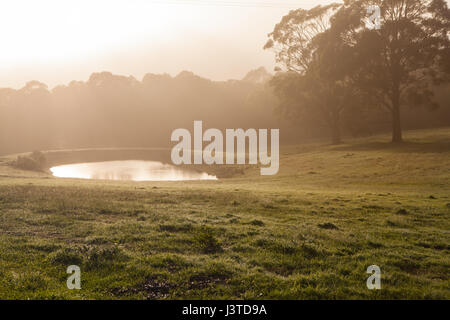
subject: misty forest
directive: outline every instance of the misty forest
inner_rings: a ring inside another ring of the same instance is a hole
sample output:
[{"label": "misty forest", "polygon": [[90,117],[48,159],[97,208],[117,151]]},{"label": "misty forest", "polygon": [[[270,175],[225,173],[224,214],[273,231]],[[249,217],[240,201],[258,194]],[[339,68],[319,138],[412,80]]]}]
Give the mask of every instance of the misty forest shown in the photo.
[{"label": "misty forest", "polygon": [[28,151],[32,149],[46,149],[84,147],[166,147],[170,133],[174,128],[191,125],[193,120],[204,120],[210,127],[282,128],[284,143],[294,143],[309,138],[329,136],[333,143],[341,143],[341,136],[359,137],[392,130],[394,142],[402,141],[402,129],[428,128],[450,125],[450,93],[448,82],[449,65],[448,30],[448,9],[444,1],[434,1],[426,8],[427,1],[408,1],[403,9],[403,1],[386,2],[383,27],[380,31],[364,29],[366,2],[357,1],[342,7],[338,5],[320,6],[310,10],[294,10],[284,17],[271,34],[264,48],[275,51],[279,66],[274,76],[262,68],[251,71],[242,79],[219,82],[201,78],[186,70],[174,77],[167,74],[148,74],[140,81],[133,77],[114,75],[109,72],[93,73],[86,82],[76,81],[50,89],[38,80],[30,81],[21,89],[0,89],[0,154]]}]

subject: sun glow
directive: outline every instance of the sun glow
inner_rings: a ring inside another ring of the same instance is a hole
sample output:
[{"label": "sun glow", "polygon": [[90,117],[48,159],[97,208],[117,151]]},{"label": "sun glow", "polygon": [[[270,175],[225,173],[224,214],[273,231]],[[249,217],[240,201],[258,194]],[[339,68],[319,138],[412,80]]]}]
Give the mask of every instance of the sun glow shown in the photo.
[{"label": "sun glow", "polygon": [[145,37],[150,41],[156,37],[168,36],[169,31],[167,27],[176,14],[170,7],[158,5],[149,6],[141,1],[108,1],[104,0],[94,1],[79,0],[75,1],[58,1],[54,0],[26,1],[20,0],[18,1],[6,1],[0,5],[0,29],[8,32],[2,32],[2,42],[8,45],[3,45],[0,54],[1,61],[10,63],[55,60],[65,60],[110,49],[115,46],[131,45],[135,42]]},{"label": "sun glow", "polygon": [[[21,87],[29,80],[39,80],[53,87],[60,84],[66,84],[73,80],[86,80],[92,72],[107,71],[134,76],[140,79],[146,72],[177,74],[184,70],[190,70],[202,76],[216,80],[236,79],[245,75],[249,70],[262,66],[270,70],[273,66],[273,54],[261,49],[274,26],[291,8],[281,5],[277,0],[193,0],[94,0],[1,0],[0,5],[0,24],[2,47],[0,51],[0,87]],[[332,0],[301,0],[298,6],[308,7]],[[245,5],[226,5],[235,2]],[[272,6],[262,6],[261,3],[270,3]]]}]

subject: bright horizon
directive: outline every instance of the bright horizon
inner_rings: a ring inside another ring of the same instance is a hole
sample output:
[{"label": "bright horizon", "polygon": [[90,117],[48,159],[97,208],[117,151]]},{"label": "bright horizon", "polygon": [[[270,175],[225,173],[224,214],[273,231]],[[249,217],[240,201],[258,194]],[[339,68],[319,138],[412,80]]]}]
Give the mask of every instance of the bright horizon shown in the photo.
[{"label": "bright horizon", "polygon": [[329,0],[286,0],[281,2],[274,0],[176,0],[162,1],[126,0],[69,1],[45,0],[40,1],[16,0],[0,4],[0,28],[4,31],[0,56],[0,87],[21,88],[29,81],[36,80],[46,83],[50,88],[76,80],[85,81],[94,72],[108,71],[116,74],[131,75],[140,80],[147,73],[168,73],[173,76],[186,69],[201,76],[214,80],[241,79],[249,70],[264,66],[270,73],[275,65],[273,52],[263,50],[267,35],[289,10],[300,8],[308,8],[333,2]]}]

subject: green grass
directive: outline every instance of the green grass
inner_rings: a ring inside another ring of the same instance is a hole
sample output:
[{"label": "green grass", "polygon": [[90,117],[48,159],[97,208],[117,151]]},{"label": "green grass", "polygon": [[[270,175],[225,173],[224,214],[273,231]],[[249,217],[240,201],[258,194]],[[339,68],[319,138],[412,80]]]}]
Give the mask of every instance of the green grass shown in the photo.
[{"label": "green grass", "polygon": [[[260,177],[258,168],[249,167],[233,178],[202,182],[123,182],[56,179],[46,174],[18,170],[6,165],[11,157],[0,158],[0,298],[7,299],[341,299],[450,299],[450,240],[450,129],[406,132],[407,143],[397,146],[389,144],[387,136],[356,140],[340,146],[314,144],[282,147],[279,174],[271,177]],[[382,290],[368,290],[366,286],[366,268],[373,264],[380,266],[382,274]],[[72,264],[80,265],[82,290],[68,290],[66,268]]]}]

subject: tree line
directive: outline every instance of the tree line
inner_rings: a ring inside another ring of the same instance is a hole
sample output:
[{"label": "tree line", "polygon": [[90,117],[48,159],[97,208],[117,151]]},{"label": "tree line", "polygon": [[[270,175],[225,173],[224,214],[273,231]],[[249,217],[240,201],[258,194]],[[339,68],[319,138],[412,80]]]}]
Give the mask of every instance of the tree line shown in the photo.
[{"label": "tree line", "polygon": [[[115,75],[109,72],[93,73],[87,81],[76,81],[50,89],[44,83],[37,81],[30,81],[21,89],[0,88],[0,154],[53,149],[99,147],[159,147],[170,148],[170,133],[177,128],[191,128],[194,120],[204,120],[205,126],[223,129],[228,128],[251,127],[258,128],[283,127],[294,132],[296,128],[283,119],[274,116],[272,104],[275,97],[271,96],[266,99],[255,98],[265,91],[266,81],[272,76],[262,69],[251,72],[241,80],[213,81],[198,76],[186,70],[174,77],[166,74],[146,74],[141,81],[129,76]],[[295,133],[287,134],[294,137]]]},{"label": "tree line", "polygon": [[[285,100],[277,98],[272,82],[283,75],[272,76],[263,69],[251,71],[244,79],[218,82],[199,77],[189,72],[183,72],[176,76],[148,74],[140,81],[132,77],[126,77],[105,72],[92,74],[88,81],[73,81],[68,85],[58,86],[50,90],[42,82],[32,81],[20,89],[0,89],[0,154],[54,149],[110,147],[170,147],[170,133],[177,128],[190,128],[194,120],[203,120],[206,126],[222,129],[231,128],[280,128],[280,142],[292,144],[308,141],[312,138],[326,138],[330,133],[330,126],[306,113],[304,118],[295,117],[285,117],[279,111]],[[352,106],[346,106],[340,116],[340,125],[344,135],[359,137],[389,130],[389,118],[382,108],[361,108],[355,100]],[[436,98],[442,106],[434,112],[419,108],[413,109],[402,117],[407,128],[420,128],[450,125],[450,85],[434,89]]]}]

